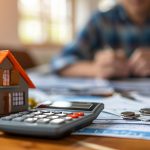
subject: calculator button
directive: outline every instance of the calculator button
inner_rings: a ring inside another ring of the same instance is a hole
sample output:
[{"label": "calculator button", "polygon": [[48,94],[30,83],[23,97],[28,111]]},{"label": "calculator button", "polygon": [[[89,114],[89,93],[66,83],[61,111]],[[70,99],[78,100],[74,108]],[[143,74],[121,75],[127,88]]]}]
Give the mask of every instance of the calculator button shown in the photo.
[{"label": "calculator button", "polygon": [[43,113],[43,115],[51,116],[55,114],[51,112],[46,112],[48,113]]},{"label": "calculator button", "polygon": [[84,113],[82,112],[75,112],[77,113],[73,113],[79,116],[84,116]]},{"label": "calculator button", "polygon": [[19,121],[20,122],[24,120],[25,119],[21,117],[17,117],[12,119],[14,121]]},{"label": "calculator button", "polygon": [[21,117],[25,119],[26,118],[30,118],[35,116],[32,114],[26,114],[28,115],[24,115]]},{"label": "calculator button", "polygon": [[75,114],[71,114],[66,116],[73,118],[78,118],[79,116]]},{"label": "calculator button", "polygon": [[24,122],[33,123],[38,120],[36,119],[38,118],[26,118],[28,119],[24,120]]},{"label": "calculator button", "polygon": [[65,120],[61,118],[57,118],[59,119],[55,119],[49,122],[52,124],[60,124],[65,122]]},{"label": "calculator button", "polygon": [[72,117],[65,117],[65,119],[64,117],[65,121],[71,121],[72,119]]},{"label": "calculator button", "polygon": [[35,115],[37,116],[33,116],[36,118],[44,118],[48,115]]},{"label": "calculator button", "polygon": [[55,114],[60,117],[63,117],[68,116],[66,114],[63,113],[59,114]]},{"label": "calculator button", "polygon": [[10,120],[14,118],[11,116],[5,116],[7,117],[3,117],[0,119],[5,120]]},{"label": "calculator button", "polygon": [[50,119],[46,118],[42,118],[44,119],[40,119],[36,122],[38,123],[45,124],[45,123],[49,123]]},{"label": "calculator button", "polygon": [[29,112],[37,112],[37,109],[30,109]]},{"label": "calculator button", "polygon": [[34,115],[38,115],[42,114],[42,112],[38,111],[31,113]]},{"label": "calculator button", "polygon": [[19,112],[20,115],[25,115],[31,113],[28,111],[24,111],[26,112]]},{"label": "calculator button", "polygon": [[46,118],[50,119],[56,119],[60,117],[58,116],[51,116]]},{"label": "calculator button", "polygon": [[61,112],[67,115],[72,114],[74,113],[71,112]]},{"label": "calculator button", "polygon": [[20,114],[13,114],[9,116],[15,117],[18,117],[22,115]]}]

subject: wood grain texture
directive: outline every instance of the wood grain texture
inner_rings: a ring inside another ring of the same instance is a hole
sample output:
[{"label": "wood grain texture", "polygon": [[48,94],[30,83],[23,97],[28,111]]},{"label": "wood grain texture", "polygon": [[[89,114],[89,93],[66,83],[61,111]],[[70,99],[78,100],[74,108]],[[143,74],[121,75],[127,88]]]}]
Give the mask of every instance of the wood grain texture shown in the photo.
[{"label": "wood grain texture", "polygon": [[52,140],[43,138],[36,138],[26,137],[11,135],[4,134],[0,132],[0,149],[3,150],[49,150],[111,150],[115,149],[124,150],[150,150],[150,141],[142,140],[125,139],[121,138],[113,138],[104,137],[84,136],[69,136],[63,139],[56,140]]}]

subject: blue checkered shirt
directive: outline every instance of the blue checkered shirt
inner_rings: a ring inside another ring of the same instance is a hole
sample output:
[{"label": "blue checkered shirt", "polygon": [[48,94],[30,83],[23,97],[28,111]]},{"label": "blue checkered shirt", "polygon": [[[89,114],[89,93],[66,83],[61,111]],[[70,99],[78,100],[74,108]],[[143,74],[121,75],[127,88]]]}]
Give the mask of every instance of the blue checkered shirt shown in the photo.
[{"label": "blue checkered shirt", "polygon": [[116,6],[112,9],[106,12],[102,12],[98,11],[93,14],[90,20],[85,27],[79,34],[74,42],[65,47],[61,53],[53,58],[51,64],[52,71],[56,72],[68,66],[69,65],[76,63],[78,61],[91,60],[93,59],[96,52],[108,46],[115,50],[121,48],[125,50],[127,56],[129,57],[134,51],[135,50],[140,47],[150,47],[150,18],[147,18],[144,25],[143,26],[139,26],[134,23],[128,16],[126,12],[122,6],[118,5],[119,6]]}]

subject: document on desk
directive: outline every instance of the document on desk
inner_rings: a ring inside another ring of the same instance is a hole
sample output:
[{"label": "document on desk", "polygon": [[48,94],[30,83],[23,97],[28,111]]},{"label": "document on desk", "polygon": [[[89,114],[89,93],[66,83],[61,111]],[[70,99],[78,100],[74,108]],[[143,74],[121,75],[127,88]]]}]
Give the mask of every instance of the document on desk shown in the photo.
[{"label": "document on desk", "polygon": [[76,78],[69,78],[61,77],[56,75],[37,73],[39,72],[29,72],[29,75],[30,77],[37,87],[38,88],[45,89],[53,87],[57,87],[70,88],[74,87],[78,89],[81,89],[91,87],[111,87],[115,89],[127,90],[140,91],[138,92],[150,93],[150,78],[143,78],[141,79],[137,78],[133,78],[121,80],[111,80],[111,81],[100,79],[94,79]]},{"label": "document on desk", "polygon": [[105,112],[102,112],[93,122],[90,126],[84,128],[73,133],[73,135],[85,135],[102,136],[113,137],[126,138],[130,138],[143,139],[150,140],[150,123],[148,122],[139,121],[129,120],[123,120],[120,116],[116,116]]},{"label": "document on desk", "polygon": [[125,91],[136,91],[142,94],[142,95],[146,95],[150,97],[150,78],[129,78],[131,79],[118,80],[114,80],[110,81],[110,85],[115,89],[117,89]]},{"label": "document on desk", "polygon": [[127,111],[133,111],[137,113],[139,113],[139,111],[141,108],[150,107],[150,102],[146,101],[148,102],[143,101],[145,102],[141,101],[134,101],[127,98],[121,96],[117,94],[113,96],[108,98],[103,98],[103,102],[105,105],[105,111],[113,114],[119,115],[122,113],[120,112]]},{"label": "document on desk", "polygon": [[89,126],[82,129],[72,134],[77,135],[85,135],[102,136],[114,137],[125,138],[130,138],[143,139],[150,140],[150,126],[148,125],[129,124],[97,124],[94,123]]},{"label": "document on desk", "polygon": [[102,136],[114,137],[125,138],[130,138],[143,139],[150,140],[150,123],[148,122],[139,121],[129,120],[123,120],[121,117],[117,116],[104,112],[103,112],[97,117],[99,118],[95,119],[91,125],[75,132],[72,134],[77,135],[85,135]]},{"label": "document on desk", "polygon": [[93,121],[93,123],[98,124],[133,124],[146,125],[150,125],[150,122],[148,122],[137,120],[125,120],[121,118],[123,117],[115,115],[108,113],[104,111],[102,112],[101,112],[99,116]]},{"label": "document on desk", "polygon": [[80,90],[89,88],[92,87],[90,88],[99,87],[107,87],[109,86],[109,82],[107,80],[99,79],[91,79],[75,78],[70,78],[62,77],[55,75],[45,75],[34,73],[30,73],[29,75],[30,77],[37,87],[37,88],[42,89],[53,88],[57,87],[55,88],[69,88],[73,89],[72,88]]},{"label": "document on desk", "polygon": [[37,88],[47,92],[49,92],[49,94],[54,94],[71,95],[108,95],[112,95],[114,91],[112,87],[109,86],[109,82],[107,80],[97,79],[92,79],[74,78],[67,78],[54,75],[45,75],[34,73],[30,73],[29,75],[32,80],[35,84]]}]

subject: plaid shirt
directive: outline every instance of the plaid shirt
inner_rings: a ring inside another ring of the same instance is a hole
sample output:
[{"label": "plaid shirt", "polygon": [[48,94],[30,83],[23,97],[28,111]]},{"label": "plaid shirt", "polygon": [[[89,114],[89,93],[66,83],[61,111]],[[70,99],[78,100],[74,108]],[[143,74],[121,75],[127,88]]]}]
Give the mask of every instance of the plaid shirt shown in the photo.
[{"label": "plaid shirt", "polygon": [[64,48],[61,54],[60,54],[52,59],[51,65],[52,71],[56,72],[63,68],[82,60],[91,60],[93,59],[96,52],[108,46],[115,50],[121,48],[125,50],[127,56],[129,57],[133,52],[136,48],[143,47],[150,47],[150,18],[148,18],[143,26],[139,26],[135,24],[130,19],[122,6],[118,5],[119,6],[116,6],[112,9],[106,12],[102,12],[98,11],[92,16],[90,20],[85,27],[79,34],[74,42]]}]

